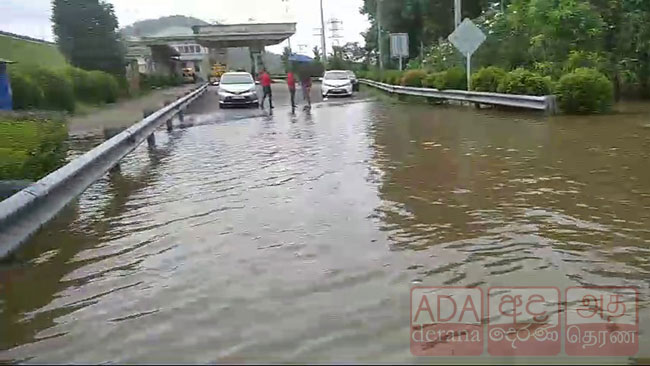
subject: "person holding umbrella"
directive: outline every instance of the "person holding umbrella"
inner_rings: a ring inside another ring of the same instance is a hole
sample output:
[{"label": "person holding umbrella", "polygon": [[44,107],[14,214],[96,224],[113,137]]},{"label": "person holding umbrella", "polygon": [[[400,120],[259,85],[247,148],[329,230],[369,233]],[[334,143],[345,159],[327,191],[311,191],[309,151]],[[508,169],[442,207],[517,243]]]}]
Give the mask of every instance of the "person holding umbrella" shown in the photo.
[{"label": "person holding umbrella", "polygon": [[310,96],[311,86],[311,78],[309,70],[309,64],[314,61],[311,57],[303,55],[297,54],[293,54],[288,58],[291,62],[298,65],[298,73],[299,77],[304,100],[307,102],[305,109],[311,109],[311,100]]}]

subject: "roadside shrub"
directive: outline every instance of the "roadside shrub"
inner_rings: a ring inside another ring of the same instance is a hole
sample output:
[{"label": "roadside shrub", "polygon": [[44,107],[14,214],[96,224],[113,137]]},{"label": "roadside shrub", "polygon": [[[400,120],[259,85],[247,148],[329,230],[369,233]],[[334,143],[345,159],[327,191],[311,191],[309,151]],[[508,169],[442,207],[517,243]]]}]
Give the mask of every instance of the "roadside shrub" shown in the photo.
[{"label": "roadside shrub", "polygon": [[564,112],[581,114],[586,113],[602,113],[607,111],[611,108],[613,101],[613,85],[605,75],[593,68],[577,68],[574,72],[566,74],[560,78],[556,92],[559,106]]},{"label": "roadside shrub", "polygon": [[423,82],[423,86],[429,88],[442,89],[446,88],[445,87],[446,72],[435,72],[427,75]]},{"label": "roadside shrub", "polygon": [[506,74],[496,90],[500,93],[530,95],[542,96],[551,94],[552,86],[550,78],[541,76],[533,72],[519,68]]},{"label": "roadside shrub", "polygon": [[69,67],[65,69],[65,73],[70,79],[72,81],[74,94],[75,98],[81,101],[92,103],[95,102],[99,102],[96,97],[91,78],[89,72],[82,69],[77,68],[73,67]]},{"label": "roadside shrub", "polygon": [[424,70],[410,70],[405,72],[401,81],[401,85],[406,86],[418,87],[422,87],[423,81],[427,75]]},{"label": "roadside shrub", "polygon": [[38,109],[43,103],[44,98],[43,91],[40,87],[31,77],[31,76],[18,70],[12,68],[9,73],[9,74],[13,97],[13,109]]},{"label": "roadside shrub", "polygon": [[464,69],[460,67],[453,67],[445,71],[445,89],[467,90],[467,77],[466,73]]},{"label": "roadside shrub", "polygon": [[63,165],[67,154],[65,143],[67,136],[67,129],[64,123],[60,121],[42,120],[20,120],[18,121],[0,121],[0,180],[9,179],[24,179],[35,180],[39,179]]},{"label": "roadside shrub", "polygon": [[483,92],[496,92],[500,83],[506,75],[506,71],[498,67],[491,66],[489,67],[481,68],[478,72],[474,73],[471,78],[471,85],[473,90]]},{"label": "roadside shrub", "polygon": [[402,76],[402,72],[397,70],[385,70],[382,75],[381,78],[381,82],[388,84],[395,85],[400,85],[401,83]]},{"label": "roadside shrub", "polygon": [[64,110],[69,112],[73,112],[75,108],[75,101],[73,84],[70,78],[66,76],[64,72],[51,70],[43,68],[35,68],[32,72],[32,79],[43,89],[44,100],[42,106],[43,109],[58,110]]},{"label": "roadside shrub", "polygon": [[105,72],[99,71],[88,72],[92,87],[93,98],[96,102],[105,103],[112,103],[116,102],[120,91],[118,82],[113,76]]},{"label": "roadside shrub", "polygon": [[425,78],[423,85],[430,88],[443,89],[466,90],[466,75],[464,69],[457,67],[453,67],[445,71],[432,73]]}]

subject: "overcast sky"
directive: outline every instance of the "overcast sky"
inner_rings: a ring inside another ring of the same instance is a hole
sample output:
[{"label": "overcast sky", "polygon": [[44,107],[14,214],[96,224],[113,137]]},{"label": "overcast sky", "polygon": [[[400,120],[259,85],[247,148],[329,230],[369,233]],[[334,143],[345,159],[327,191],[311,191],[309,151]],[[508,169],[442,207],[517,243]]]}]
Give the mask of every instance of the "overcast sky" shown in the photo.
[{"label": "overcast sky", "polygon": [[[196,17],[209,22],[214,21],[224,23],[257,22],[274,22],[293,21],[297,22],[297,32],[291,39],[293,51],[299,51],[299,45],[306,45],[303,52],[310,55],[312,46],[320,45],[320,39],[312,34],[317,34],[320,25],[319,0],[289,0],[285,3],[281,0],[109,0],[114,6],[121,27],[131,24],[136,21],[170,15],[183,15]],[[16,33],[42,39],[53,40],[50,21],[51,9],[50,0],[0,0],[0,30]],[[341,44],[351,41],[363,42],[360,32],[365,31],[368,26],[367,18],[359,13],[363,0],[324,0],[325,16],[326,20],[334,17],[342,20]],[[282,45],[267,48],[271,51],[281,53]],[[328,38],[328,49],[333,42]]]}]

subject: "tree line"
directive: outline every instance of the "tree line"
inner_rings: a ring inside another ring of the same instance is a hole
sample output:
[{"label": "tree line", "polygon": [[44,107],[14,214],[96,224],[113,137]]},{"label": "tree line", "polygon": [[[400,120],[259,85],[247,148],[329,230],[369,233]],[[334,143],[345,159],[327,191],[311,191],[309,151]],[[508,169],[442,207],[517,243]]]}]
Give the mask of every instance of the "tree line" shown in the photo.
[{"label": "tree line", "polygon": [[[487,40],[476,53],[473,62],[475,67],[498,66],[507,70],[526,68],[545,76],[558,77],[563,73],[578,66],[595,68],[605,74],[614,84],[616,96],[627,94],[637,96],[650,97],[650,1],[644,0],[504,0],[495,2],[484,0],[464,0],[462,16],[472,18],[487,35]],[[389,33],[400,32],[408,33],[410,42],[410,67],[437,70],[463,65],[463,58],[446,39],[453,30],[453,0],[381,0],[382,47],[386,65],[392,65],[389,56]],[[366,64],[377,63],[377,0],[365,0],[360,12],[368,16],[371,26],[365,34],[367,52],[365,59]]]}]

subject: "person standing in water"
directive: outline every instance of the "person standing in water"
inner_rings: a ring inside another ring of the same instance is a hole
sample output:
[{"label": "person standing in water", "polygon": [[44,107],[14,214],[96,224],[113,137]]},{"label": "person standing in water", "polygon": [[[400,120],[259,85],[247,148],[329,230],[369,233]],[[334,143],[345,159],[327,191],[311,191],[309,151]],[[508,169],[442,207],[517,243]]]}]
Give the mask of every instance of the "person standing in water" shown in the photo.
[{"label": "person standing in water", "polygon": [[304,99],[307,103],[307,104],[304,109],[311,109],[311,101],[310,94],[312,85],[311,78],[308,73],[304,72],[301,76],[301,83],[302,91]]},{"label": "person standing in water", "polygon": [[264,102],[268,95],[270,109],[273,109],[272,95],[271,86],[271,78],[269,74],[267,73],[266,69],[263,69],[261,74],[260,77],[260,83],[262,87],[263,91],[263,97],[259,107],[264,110]]},{"label": "person standing in water", "polygon": [[291,71],[291,68],[287,74],[287,82],[290,95],[290,99],[292,110],[293,111],[294,111],[296,107],[295,100],[296,84],[296,80],[292,69]]}]

